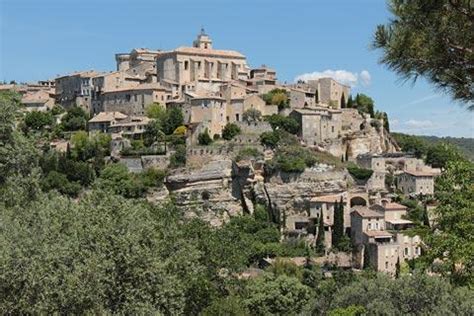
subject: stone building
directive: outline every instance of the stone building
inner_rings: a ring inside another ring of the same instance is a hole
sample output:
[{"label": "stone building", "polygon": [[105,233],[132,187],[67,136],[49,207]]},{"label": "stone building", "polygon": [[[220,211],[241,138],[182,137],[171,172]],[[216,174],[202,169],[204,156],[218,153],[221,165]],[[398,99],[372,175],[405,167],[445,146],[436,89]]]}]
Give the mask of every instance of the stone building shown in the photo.
[{"label": "stone building", "polygon": [[115,55],[116,63],[117,67],[116,68],[117,71],[125,71],[143,64],[153,65],[156,61],[156,58],[164,52],[160,50],[152,50],[145,48],[137,48],[128,53],[119,53]]},{"label": "stone building", "polygon": [[61,105],[66,109],[74,106],[78,106],[84,109],[87,113],[91,113],[93,111],[92,104],[92,100],[93,88],[92,79],[101,73],[94,71],[83,71],[59,77],[55,79],[56,102]]},{"label": "stone building", "polygon": [[25,105],[26,111],[45,111],[49,110],[53,108],[55,104],[54,93],[48,91],[42,90],[37,91],[29,92],[22,96],[21,103]]},{"label": "stone building", "polygon": [[218,95],[210,93],[204,93],[198,94],[189,92],[185,94],[185,103],[183,106],[184,121],[188,124],[193,123],[204,123],[211,137],[215,135],[221,135],[223,129],[226,124],[227,109],[226,106],[225,99]]},{"label": "stone building", "polygon": [[326,105],[336,109],[341,109],[341,101],[343,97],[346,103],[347,103],[350,93],[350,87],[346,85],[342,84],[331,78],[321,78],[316,80],[308,80],[307,84],[311,87],[318,90],[318,102]]},{"label": "stone building", "polygon": [[348,211],[349,209],[347,206],[347,194],[333,194],[331,195],[326,195],[313,198],[310,201],[310,215],[309,217],[313,219],[317,217],[318,221],[321,217],[321,213],[323,214],[323,218],[325,234],[325,243],[326,249],[330,249],[332,245],[332,234],[334,223],[334,215],[336,203],[340,203],[342,197],[344,208],[344,225],[345,229],[349,228],[351,223]]},{"label": "stone building", "polygon": [[100,112],[88,121],[88,128],[89,132],[100,132],[107,133],[110,126],[116,124],[121,121],[126,119],[128,115],[118,112]]},{"label": "stone building", "polygon": [[313,107],[317,106],[315,97],[315,93],[314,89],[313,91],[308,88],[307,89],[296,87],[290,87],[292,88],[288,88],[289,92],[289,96],[290,106],[292,108],[298,108]]},{"label": "stone building", "polygon": [[[403,231],[408,228],[412,227],[412,222],[402,218],[406,213],[406,208],[396,203],[384,203],[384,205],[375,205],[370,208],[360,206],[352,208],[351,215],[351,240],[354,245],[363,255],[361,259],[361,266],[371,266],[378,271],[395,274],[397,263],[401,264],[406,260],[412,259],[418,257],[421,253],[419,236],[408,236]],[[366,260],[370,262],[363,262]]]},{"label": "stone building", "polygon": [[404,194],[409,195],[421,195],[419,194],[428,195],[434,195],[434,178],[437,174],[432,171],[418,170],[407,170],[397,177],[397,186]]},{"label": "stone building", "polygon": [[239,52],[228,50],[219,50],[213,49],[212,41],[208,35],[202,30],[201,32],[193,43],[193,47],[180,47],[172,51],[162,53],[156,58],[158,79],[160,82],[164,80],[173,82],[177,84],[179,88],[185,90],[184,86],[188,83],[193,82],[200,82],[202,88],[208,87],[209,91],[217,88],[212,88],[213,84],[220,83],[232,80],[238,80],[240,72],[247,69],[246,57]]},{"label": "stone building", "polygon": [[294,109],[290,114],[299,124],[300,128],[299,129],[298,136],[309,146],[315,146],[329,140],[334,140],[339,138],[341,133],[341,121],[340,117],[341,111],[326,108],[318,107],[316,108],[310,108]]},{"label": "stone building", "polygon": [[171,91],[156,83],[146,83],[134,87],[114,89],[101,92],[100,101],[102,104],[103,111],[108,112],[121,112],[127,115],[132,115],[139,116],[145,114],[147,106],[153,103],[159,103],[165,107],[166,102],[171,99]]},{"label": "stone building", "polygon": [[276,88],[277,79],[275,70],[266,66],[265,64],[260,67],[256,68],[250,70],[249,77],[246,81],[247,86],[260,94],[264,94]]},{"label": "stone building", "polygon": [[118,112],[100,112],[88,121],[88,130],[92,133],[97,132],[101,132],[105,133],[114,134],[127,137],[132,138],[139,136],[145,132],[146,125],[152,120],[144,116],[128,116],[122,113]]}]

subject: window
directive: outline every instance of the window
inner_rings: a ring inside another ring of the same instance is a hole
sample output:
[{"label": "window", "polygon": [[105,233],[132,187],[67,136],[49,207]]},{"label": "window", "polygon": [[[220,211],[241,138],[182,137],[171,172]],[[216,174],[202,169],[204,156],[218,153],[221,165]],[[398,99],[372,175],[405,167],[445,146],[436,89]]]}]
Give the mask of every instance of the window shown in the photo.
[{"label": "window", "polygon": [[334,134],[335,129],[333,125],[331,128],[331,129]]},{"label": "window", "polygon": [[184,64],[184,69],[187,70],[188,70],[189,66],[189,62],[187,61],[185,61]]},{"label": "window", "polygon": [[236,121],[237,121],[241,120],[239,118],[239,114],[236,114]]},{"label": "window", "polygon": [[409,255],[409,249],[408,248],[404,248],[404,255],[407,256]]},{"label": "window", "polygon": [[385,263],[385,269],[388,269],[389,265],[389,263],[387,260]]}]

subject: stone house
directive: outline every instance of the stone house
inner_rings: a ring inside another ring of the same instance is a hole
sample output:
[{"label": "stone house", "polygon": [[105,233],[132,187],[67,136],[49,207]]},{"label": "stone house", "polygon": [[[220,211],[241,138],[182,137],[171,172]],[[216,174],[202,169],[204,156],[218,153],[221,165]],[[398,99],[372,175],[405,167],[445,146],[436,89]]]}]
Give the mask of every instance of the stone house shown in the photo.
[{"label": "stone house", "polygon": [[46,111],[51,109],[55,106],[54,94],[48,91],[44,90],[38,90],[40,91],[28,92],[22,96],[21,103],[25,105],[26,111]]},{"label": "stone house", "polygon": [[418,257],[421,253],[419,236],[409,236],[403,233],[404,230],[412,226],[412,222],[400,218],[406,214],[406,208],[396,203],[384,203],[384,205],[375,205],[370,208],[359,206],[353,208],[351,214],[351,239],[356,248],[364,254],[361,266],[364,266],[364,260],[368,259],[370,265],[378,271],[395,274],[397,262],[401,264],[406,260],[412,259]]},{"label": "stone house", "polygon": [[307,83],[310,86],[318,90],[318,102],[330,106],[335,109],[341,109],[341,99],[344,98],[347,104],[350,93],[350,87],[346,85],[342,84],[331,78],[322,78],[315,80],[308,80]]},{"label": "stone house", "polygon": [[315,99],[315,92],[310,90],[311,89],[306,89],[294,87],[290,88],[288,88],[289,92],[290,107],[293,108],[298,108],[313,107],[317,106]]},{"label": "stone house", "polygon": [[326,195],[313,198],[310,201],[310,213],[309,218],[313,219],[317,219],[316,224],[319,220],[322,212],[323,216],[324,227],[325,233],[325,243],[326,249],[331,248],[332,244],[332,234],[334,223],[334,219],[335,205],[341,201],[341,197],[343,199],[344,211],[344,228],[347,229],[350,227],[350,223],[348,214],[347,199],[345,194],[333,194],[331,195]]},{"label": "stone house", "polygon": [[434,178],[437,174],[432,171],[418,170],[407,170],[397,177],[397,186],[404,194],[409,195],[421,195],[419,194],[428,195],[434,195]]},{"label": "stone house", "polygon": [[146,83],[134,87],[114,89],[102,92],[101,97],[102,107],[105,112],[121,112],[127,115],[132,115],[139,116],[145,114],[147,106],[153,103],[159,103],[165,107],[166,102],[171,99],[171,91],[156,83]]},{"label": "stone house", "polygon": [[117,134],[131,138],[135,138],[139,137],[146,131],[146,127],[151,120],[152,120],[145,116],[130,116],[125,119],[118,122],[114,124],[109,126],[108,132],[113,134]]},{"label": "stone house", "polygon": [[320,107],[315,108],[310,108],[294,109],[289,115],[298,122],[300,127],[299,129],[298,136],[309,146],[315,146],[329,140],[335,140],[339,138],[341,134],[341,123],[340,116],[341,112],[337,110],[333,110]]},{"label": "stone house", "polygon": [[126,71],[130,69],[144,64],[151,65],[155,64],[157,57],[164,52],[160,50],[152,50],[145,48],[137,48],[128,53],[119,53],[115,55],[116,63],[117,67],[116,68],[117,71]]},{"label": "stone house", "polygon": [[89,132],[101,132],[106,133],[109,131],[109,127],[127,118],[127,115],[120,112],[100,112],[88,121],[88,128]]},{"label": "stone house", "polygon": [[93,89],[92,78],[96,77],[100,73],[93,71],[83,71],[59,77],[55,79],[55,84],[56,102],[61,105],[66,109],[74,106],[78,106],[84,109],[88,113],[92,113],[92,97]]},{"label": "stone house", "polygon": [[277,81],[276,72],[275,70],[270,68],[265,65],[260,66],[262,67],[251,69],[249,75],[249,77],[246,81],[247,86],[255,91],[259,94],[264,94],[276,88]]},{"label": "stone house", "polygon": [[92,118],[88,121],[88,129],[90,133],[99,132],[107,133],[112,134],[117,134],[122,136],[126,136],[132,138],[139,136],[145,132],[146,125],[152,120],[144,116],[128,116],[120,112],[101,112]]},{"label": "stone house", "polygon": [[221,135],[223,129],[226,124],[226,118],[227,112],[225,99],[218,95],[210,94],[185,93],[185,104],[183,105],[184,123],[204,123],[208,129],[209,134],[212,138],[214,134]]}]

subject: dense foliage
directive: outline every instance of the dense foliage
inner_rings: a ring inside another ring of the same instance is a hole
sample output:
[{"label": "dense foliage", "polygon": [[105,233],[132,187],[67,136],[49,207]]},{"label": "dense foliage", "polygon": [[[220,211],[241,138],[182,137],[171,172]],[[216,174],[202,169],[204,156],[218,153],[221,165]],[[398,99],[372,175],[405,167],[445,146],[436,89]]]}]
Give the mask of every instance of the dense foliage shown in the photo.
[{"label": "dense foliage", "polygon": [[267,105],[277,105],[279,110],[281,110],[285,108],[289,108],[289,98],[288,93],[287,91],[283,89],[275,88],[262,96],[263,100],[265,101]]},{"label": "dense foliage", "polygon": [[347,167],[348,172],[357,180],[363,181],[364,182],[368,180],[372,175],[374,170],[362,168],[354,164],[352,164]]},{"label": "dense foliage", "polygon": [[239,126],[233,123],[227,123],[224,128],[222,132],[222,138],[226,140],[230,140],[242,132]]},{"label": "dense foliage", "polygon": [[474,17],[472,1],[464,0],[459,1],[449,0],[438,0],[434,1],[418,0],[409,1],[399,0],[389,0],[389,7],[392,14],[389,24],[377,26],[372,46],[382,51],[380,62],[386,65],[405,80],[416,79],[421,76],[428,80],[437,87],[446,91],[455,99],[465,102],[473,110],[474,91],[473,87],[474,75],[474,54],[472,44],[474,40],[473,23]]},{"label": "dense foliage", "polygon": [[281,129],[284,130],[289,133],[293,134],[297,134],[299,130],[300,127],[297,121],[293,118],[277,114],[273,114],[266,119],[270,124],[273,130]]},{"label": "dense foliage", "polygon": [[213,141],[214,140],[210,137],[207,127],[204,131],[198,134],[198,143],[201,145],[208,145],[212,143]]}]

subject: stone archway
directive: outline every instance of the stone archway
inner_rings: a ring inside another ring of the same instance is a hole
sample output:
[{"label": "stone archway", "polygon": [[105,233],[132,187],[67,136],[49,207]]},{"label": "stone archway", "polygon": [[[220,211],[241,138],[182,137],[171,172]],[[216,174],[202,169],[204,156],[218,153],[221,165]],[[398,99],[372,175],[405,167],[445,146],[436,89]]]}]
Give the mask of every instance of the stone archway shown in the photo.
[{"label": "stone archway", "polygon": [[364,198],[360,196],[355,196],[350,199],[350,207],[357,206],[367,206],[367,200]]}]

